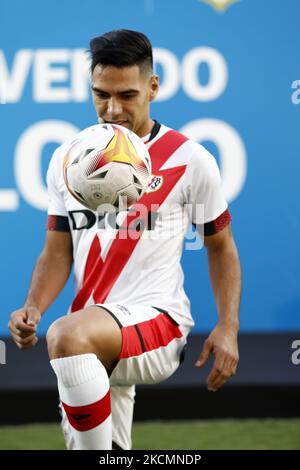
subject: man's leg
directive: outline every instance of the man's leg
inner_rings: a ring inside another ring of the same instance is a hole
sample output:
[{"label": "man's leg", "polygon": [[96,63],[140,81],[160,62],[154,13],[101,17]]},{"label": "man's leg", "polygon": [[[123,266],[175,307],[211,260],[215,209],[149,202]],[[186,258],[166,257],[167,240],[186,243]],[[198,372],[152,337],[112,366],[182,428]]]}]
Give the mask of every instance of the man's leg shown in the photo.
[{"label": "man's leg", "polygon": [[135,385],[130,386],[111,386],[111,402],[112,424],[112,437],[113,449],[120,450],[130,450],[132,447],[132,439],[131,435],[132,431],[132,426],[135,397]]},{"label": "man's leg", "polygon": [[65,411],[72,428],[76,449],[111,449],[112,436],[110,398],[110,391],[108,375],[113,368],[121,350],[122,340],[119,326],[109,313],[99,307],[90,307],[73,314],[56,320],[49,329],[47,335],[48,350],[52,366],[57,376],[59,393]]},{"label": "man's leg", "polygon": [[[135,386],[111,386],[110,390],[111,400],[112,433],[112,446],[113,450],[130,450],[132,447],[132,436],[131,438],[134,406]],[[62,405],[60,404],[59,406],[61,414],[61,425],[64,437],[66,448],[69,450],[77,450],[72,430],[72,427],[69,422],[66,414]]]}]

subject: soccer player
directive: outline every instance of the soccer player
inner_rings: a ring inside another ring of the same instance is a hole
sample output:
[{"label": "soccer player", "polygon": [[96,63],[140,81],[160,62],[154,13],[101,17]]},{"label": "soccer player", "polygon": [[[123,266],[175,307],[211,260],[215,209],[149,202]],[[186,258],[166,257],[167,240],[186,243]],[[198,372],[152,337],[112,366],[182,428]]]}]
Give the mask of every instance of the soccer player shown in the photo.
[{"label": "soccer player", "polygon": [[[182,358],[188,335],[194,324],[190,311],[189,302],[183,288],[183,275],[180,262],[184,237],[190,223],[194,223],[203,237],[208,256],[209,270],[219,317],[219,321],[205,342],[196,364],[201,368],[214,353],[214,365],[207,379],[208,390],[216,391],[235,373],[238,361],[237,339],[241,278],[239,258],[231,230],[231,218],[221,188],[220,174],[215,160],[202,146],[150,118],[150,104],[155,98],[159,89],[158,78],[153,72],[152,47],[147,37],[140,32],[118,29],[91,40],[92,95],[99,122],[117,124],[128,127],[143,139],[151,154],[153,181],[140,201],[149,213],[156,212],[156,218],[148,217],[153,222],[132,232],[129,228],[137,217],[135,212],[123,212],[117,229],[107,217],[97,219],[96,215],[79,204],[67,190],[63,179],[62,162],[68,142],[55,151],[49,166],[47,177],[49,196],[48,227],[45,246],[35,268],[24,307],[12,313],[9,327],[14,341],[22,350],[32,346],[37,342],[37,327],[41,316],[65,285],[73,262],[77,289],[69,314],[58,318],[48,329],[47,342],[51,365],[56,374],[63,415],[63,426],[68,447],[79,449],[110,449],[114,440],[114,448],[129,449],[135,383],[157,383],[169,377],[178,367]],[[203,221],[198,214],[197,207],[204,207]],[[82,138],[92,132],[93,127],[82,131]]]}]

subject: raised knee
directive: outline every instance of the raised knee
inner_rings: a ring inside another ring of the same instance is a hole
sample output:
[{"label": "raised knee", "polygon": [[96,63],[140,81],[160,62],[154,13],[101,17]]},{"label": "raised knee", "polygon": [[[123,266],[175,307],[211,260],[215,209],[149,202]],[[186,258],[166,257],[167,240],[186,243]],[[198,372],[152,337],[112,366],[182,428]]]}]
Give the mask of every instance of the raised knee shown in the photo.
[{"label": "raised knee", "polygon": [[78,326],[68,317],[62,317],[53,322],[47,332],[46,338],[48,350],[48,352],[50,359],[58,358],[76,355],[88,352],[88,345],[85,339],[82,330],[80,333]]}]

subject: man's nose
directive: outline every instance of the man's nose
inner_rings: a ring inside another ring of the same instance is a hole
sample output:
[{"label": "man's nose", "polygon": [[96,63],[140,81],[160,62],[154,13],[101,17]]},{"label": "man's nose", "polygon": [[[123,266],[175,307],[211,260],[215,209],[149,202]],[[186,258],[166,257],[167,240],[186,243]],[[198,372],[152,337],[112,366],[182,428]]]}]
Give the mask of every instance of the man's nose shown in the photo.
[{"label": "man's nose", "polygon": [[122,113],[122,106],[119,100],[113,97],[111,97],[108,102],[108,106],[107,111],[109,115],[112,119],[113,118],[120,116]]}]

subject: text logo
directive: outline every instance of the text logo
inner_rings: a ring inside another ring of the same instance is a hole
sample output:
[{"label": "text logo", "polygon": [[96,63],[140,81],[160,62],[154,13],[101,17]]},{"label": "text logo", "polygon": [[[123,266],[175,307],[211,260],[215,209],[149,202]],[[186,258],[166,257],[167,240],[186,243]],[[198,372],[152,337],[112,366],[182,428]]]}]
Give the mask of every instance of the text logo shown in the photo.
[{"label": "text logo", "polygon": [[0,340],[0,365],[5,365],[6,363],[6,345],[4,341]]},{"label": "text logo", "polygon": [[300,340],[294,340],[291,346],[293,350],[294,348],[295,350],[291,356],[291,360],[294,365],[299,365],[300,363]]},{"label": "text logo", "polygon": [[291,100],[293,104],[298,105],[300,102],[300,80],[296,80],[292,82],[291,88],[295,90],[292,94],[291,96]]}]

